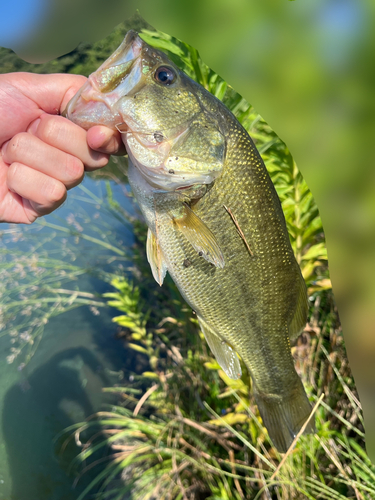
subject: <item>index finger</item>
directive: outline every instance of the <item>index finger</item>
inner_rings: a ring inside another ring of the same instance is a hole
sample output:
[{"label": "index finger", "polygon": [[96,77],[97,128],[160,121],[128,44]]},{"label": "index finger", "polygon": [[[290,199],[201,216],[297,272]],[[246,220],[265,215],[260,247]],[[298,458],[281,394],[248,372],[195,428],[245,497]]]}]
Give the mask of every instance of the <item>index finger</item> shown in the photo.
[{"label": "index finger", "polygon": [[108,162],[108,155],[91,149],[87,143],[87,132],[77,125],[65,118],[60,116],[53,116],[46,114],[42,114],[36,123],[32,124],[28,131],[35,135],[45,143],[80,159],[88,170],[104,167]]},{"label": "index finger", "polygon": [[6,76],[8,81],[25,96],[37,104],[39,108],[49,114],[58,114],[62,112],[71,98],[84,84],[87,78],[81,75],[59,74],[50,74],[48,75],[21,72],[12,74]]}]

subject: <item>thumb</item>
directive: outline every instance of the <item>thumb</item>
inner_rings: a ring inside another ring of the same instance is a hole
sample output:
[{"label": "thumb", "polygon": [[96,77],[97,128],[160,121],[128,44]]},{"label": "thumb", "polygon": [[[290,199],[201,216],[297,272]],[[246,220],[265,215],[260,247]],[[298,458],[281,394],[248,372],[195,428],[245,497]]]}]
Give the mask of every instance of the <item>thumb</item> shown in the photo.
[{"label": "thumb", "polygon": [[23,73],[24,74],[17,73],[17,77],[12,83],[17,88],[27,97],[36,103],[40,109],[50,114],[60,114],[65,108],[68,102],[83,85],[88,78],[80,75],[58,74],[53,74],[45,75],[41,74]]}]

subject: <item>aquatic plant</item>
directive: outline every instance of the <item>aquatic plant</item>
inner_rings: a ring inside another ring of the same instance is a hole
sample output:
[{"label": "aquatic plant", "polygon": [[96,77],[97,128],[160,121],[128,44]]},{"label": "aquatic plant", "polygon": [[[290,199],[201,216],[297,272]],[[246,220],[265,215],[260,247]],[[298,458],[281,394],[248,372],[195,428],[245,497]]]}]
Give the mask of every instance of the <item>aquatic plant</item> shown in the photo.
[{"label": "aquatic plant", "polygon": [[[129,228],[129,222],[132,218],[114,199],[108,180],[103,184],[108,188],[99,196],[92,192],[84,185],[80,185],[72,196],[72,202],[77,197],[81,203],[81,208],[68,213],[65,219],[57,214],[39,220],[32,226],[9,225],[0,231],[0,276],[2,284],[0,314],[0,337],[9,337],[9,350],[6,359],[9,364],[17,362],[20,370],[28,363],[34,354],[43,336],[45,325],[54,317],[77,307],[88,306],[93,314],[99,314],[100,308],[107,307],[107,303],[99,293],[78,289],[75,283],[78,277],[86,275],[107,284],[128,265],[131,252],[115,236],[112,226],[116,221]],[[88,258],[82,259],[81,245],[86,242],[98,250]],[[84,209],[85,203],[89,210]],[[132,235],[128,228],[128,235]]]}]

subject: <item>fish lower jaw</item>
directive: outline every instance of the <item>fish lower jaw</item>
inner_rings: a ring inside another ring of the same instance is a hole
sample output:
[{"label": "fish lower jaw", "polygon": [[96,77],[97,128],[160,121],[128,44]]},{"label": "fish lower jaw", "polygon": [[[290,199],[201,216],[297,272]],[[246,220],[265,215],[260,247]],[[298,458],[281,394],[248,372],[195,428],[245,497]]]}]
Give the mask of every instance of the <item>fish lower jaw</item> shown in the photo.
[{"label": "fish lower jaw", "polygon": [[212,175],[206,174],[196,175],[192,176],[191,173],[177,172],[167,167],[163,164],[154,168],[146,166],[137,160],[128,148],[128,154],[132,163],[140,173],[145,181],[153,188],[159,191],[170,192],[182,192],[191,188],[196,185],[210,184],[213,182]]},{"label": "fish lower jaw", "polygon": [[203,176],[191,178],[183,173],[178,173],[172,172],[163,166],[156,169],[152,169],[145,167],[140,167],[135,163],[142,176],[151,186],[160,191],[171,192],[177,192],[183,194],[183,192],[192,189],[195,185],[211,184],[211,179],[206,176]]},{"label": "fish lower jaw", "polygon": [[106,126],[114,130],[116,128],[116,124],[122,121],[120,116],[114,113],[108,104],[102,99],[95,96],[87,95],[77,95],[74,100],[70,101],[64,111],[63,115],[86,130],[96,125],[101,125]]}]

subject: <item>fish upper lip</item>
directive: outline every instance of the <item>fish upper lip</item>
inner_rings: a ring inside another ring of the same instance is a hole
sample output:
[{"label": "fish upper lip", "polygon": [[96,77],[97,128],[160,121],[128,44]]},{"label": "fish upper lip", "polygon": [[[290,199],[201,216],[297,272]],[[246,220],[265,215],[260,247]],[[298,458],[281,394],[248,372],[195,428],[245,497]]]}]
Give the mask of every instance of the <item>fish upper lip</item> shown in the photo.
[{"label": "fish upper lip", "polygon": [[91,85],[94,91],[99,92],[97,93],[101,94],[101,92],[97,83],[96,79],[93,78],[93,75],[95,74],[90,74],[88,78],[88,81]]},{"label": "fish upper lip", "polygon": [[140,144],[144,145],[144,143],[141,139],[141,135],[147,136],[151,136],[158,133],[163,135],[163,141],[159,142],[155,144],[147,144],[147,147],[151,149],[156,149],[161,146],[162,146],[165,141],[168,142],[174,143],[178,141],[182,136],[188,132],[188,126],[191,120],[190,119],[185,122],[181,124],[177,127],[168,129],[148,130],[137,130],[136,128],[137,124],[133,125],[133,120],[127,115],[122,115],[124,121],[122,122],[127,126],[127,130],[123,131],[123,133],[133,135]]},{"label": "fish upper lip", "polygon": [[80,99],[85,102],[93,101],[103,103],[111,112],[119,97],[119,92],[117,87],[111,92],[102,92],[100,82],[98,80],[99,74],[108,69],[125,63],[130,62],[128,71],[124,75],[124,81],[132,74],[133,70],[137,68],[137,63],[142,52],[143,42],[135,31],[131,30],[128,33],[120,47],[113,53],[111,57],[107,60],[93,73],[89,77],[81,89],[69,102],[63,112],[63,116],[68,117],[73,114]]}]

